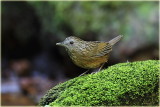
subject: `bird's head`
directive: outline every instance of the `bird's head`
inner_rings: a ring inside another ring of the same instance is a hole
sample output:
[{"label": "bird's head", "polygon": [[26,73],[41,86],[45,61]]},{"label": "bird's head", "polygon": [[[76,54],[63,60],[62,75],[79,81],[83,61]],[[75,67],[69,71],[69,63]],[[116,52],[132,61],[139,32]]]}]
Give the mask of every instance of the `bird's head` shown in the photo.
[{"label": "bird's head", "polygon": [[77,37],[71,36],[69,37],[68,37],[62,42],[56,43],[56,45],[62,46],[70,50],[70,51],[73,50],[80,48],[83,44],[84,41],[81,39]]}]

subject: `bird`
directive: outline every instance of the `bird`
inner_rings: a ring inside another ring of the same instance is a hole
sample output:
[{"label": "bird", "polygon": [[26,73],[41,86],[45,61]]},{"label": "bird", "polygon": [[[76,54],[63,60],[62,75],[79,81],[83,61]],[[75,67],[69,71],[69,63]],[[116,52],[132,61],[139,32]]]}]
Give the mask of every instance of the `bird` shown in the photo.
[{"label": "bird", "polygon": [[72,60],[74,64],[82,68],[86,69],[90,69],[99,68],[100,66],[99,72],[100,70],[104,64],[105,63],[108,61],[109,55],[112,50],[113,45],[117,43],[122,37],[122,35],[119,35],[108,42],[104,41],[86,41],[74,36],[67,37],[63,42],[56,43],[56,45],[60,46],[65,47],[69,55],[69,56]]}]

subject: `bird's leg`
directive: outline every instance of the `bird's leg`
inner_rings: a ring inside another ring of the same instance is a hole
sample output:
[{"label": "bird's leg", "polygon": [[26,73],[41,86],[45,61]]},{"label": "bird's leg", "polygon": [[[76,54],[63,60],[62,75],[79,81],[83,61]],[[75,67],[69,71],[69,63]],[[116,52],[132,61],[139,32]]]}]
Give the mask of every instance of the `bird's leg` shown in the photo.
[{"label": "bird's leg", "polygon": [[78,76],[78,77],[83,75],[86,74],[89,70],[88,68],[88,70]]},{"label": "bird's leg", "polygon": [[101,70],[105,63],[103,63],[99,69],[100,70],[90,73],[93,74],[99,72]]},{"label": "bird's leg", "polygon": [[99,69],[98,72],[101,70],[105,63],[103,63]]}]

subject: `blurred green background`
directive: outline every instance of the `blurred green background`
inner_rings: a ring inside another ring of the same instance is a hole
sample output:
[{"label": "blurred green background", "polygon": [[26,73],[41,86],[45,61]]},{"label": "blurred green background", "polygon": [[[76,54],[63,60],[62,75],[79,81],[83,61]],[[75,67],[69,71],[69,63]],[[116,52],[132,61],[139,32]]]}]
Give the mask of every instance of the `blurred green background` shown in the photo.
[{"label": "blurred green background", "polygon": [[88,1],[83,2],[77,1],[23,1],[25,2],[2,1],[1,5],[2,25],[2,38],[1,36],[2,44],[2,87],[1,91],[2,97],[2,105],[36,105],[40,98],[45,94],[47,90],[59,83],[75,77],[76,77],[87,70],[80,68],[73,64],[64,48],[54,45],[58,42],[62,41],[69,36],[76,36],[89,41],[107,41],[119,35],[124,35],[123,39],[117,44],[113,48],[109,61],[105,64],[104,68],[117,63],[129,62],[152,59],[158,59],[159,52],[158,48],[159,30],[159,1],[147,1],[149,2],[137,1]]}]

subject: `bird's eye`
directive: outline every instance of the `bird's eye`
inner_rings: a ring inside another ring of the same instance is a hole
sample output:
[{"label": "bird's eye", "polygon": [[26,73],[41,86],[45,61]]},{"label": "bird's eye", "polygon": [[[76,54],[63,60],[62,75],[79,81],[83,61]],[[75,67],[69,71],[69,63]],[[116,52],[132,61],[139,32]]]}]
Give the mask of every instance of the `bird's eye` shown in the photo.
[{"label": "bird's eye", "polygon": [[70,40],[70,44],[73,44],[75,42],[71,41]]}]

